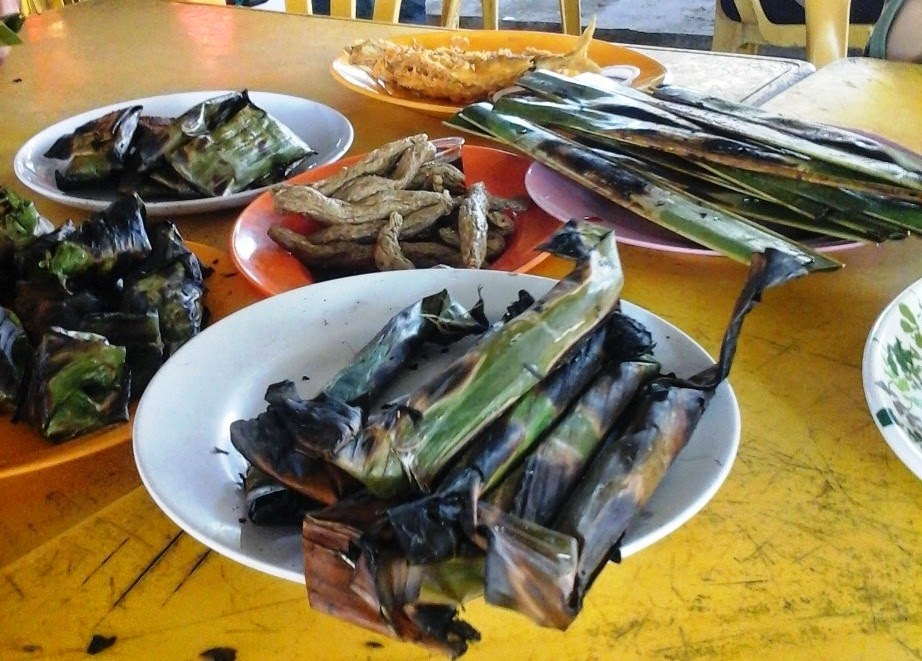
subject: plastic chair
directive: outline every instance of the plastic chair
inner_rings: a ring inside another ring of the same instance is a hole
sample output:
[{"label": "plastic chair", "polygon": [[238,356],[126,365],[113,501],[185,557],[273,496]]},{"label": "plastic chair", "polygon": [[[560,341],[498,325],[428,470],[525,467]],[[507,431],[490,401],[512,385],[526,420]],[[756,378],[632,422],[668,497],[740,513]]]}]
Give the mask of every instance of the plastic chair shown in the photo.
[{"label": "plastic chair", "polygon": [[26,17],[30,15],[43,13],[44,11],[62,8],[64,5],[76,4],[80,0],[20,0],[20,6],[22,15]]},{"label": "plastic chair", "polygon": [[[382,22],[398,22],[401,5],[401,0],[375,0],[371,20]],[[356,0],[330,0],[330,16],[352,19],[356,19]],[[313,14],[312,0],[285,0],[286,12],[292,13]]]},{"label": "plastic chair", "polygon": [[[560,10],[562,31],[567,34],[576,35],[580,34],[582,28],[581,23],[581,9],[580,0],[558,0]],[[458,28],[460,18],[460,0],[443,0],[441,19],[441,25],[447,27]],[[482,4],[483,24],[484,29],[499,29],[499,7],[498,0],[481,0]]]},{"label": "plastic chair", "polygon": [[716,0],[712,51],[757,53],[760,46],[769,45],[781,47],[804,47],[809,61],[819,68],[846,56],[848,48],[863,48],[869,39],[872,28],[880,13],[883,0],[862,0],[855,2],[848,0],[805,0],[803,8],[793,0]]}]

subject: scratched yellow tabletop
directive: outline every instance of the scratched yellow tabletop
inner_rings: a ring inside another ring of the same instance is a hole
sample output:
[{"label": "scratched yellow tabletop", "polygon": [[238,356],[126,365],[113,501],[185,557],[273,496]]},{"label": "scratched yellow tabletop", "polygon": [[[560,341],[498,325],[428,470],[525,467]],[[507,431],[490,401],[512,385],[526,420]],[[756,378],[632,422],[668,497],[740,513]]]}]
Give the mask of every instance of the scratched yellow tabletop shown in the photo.
[{"label": "scratched yellow tabletop", "polygon": [[[576,623],[565,633],[537,628],[515,614],[473,602],[464,614],[484,635],[468,654],[469,659],[698,659],[727,658],[918,659],[922,651],[922,484],[896,459],[875,428],[863,398],[861,354],[872,321],[895,295],[922,275],[922,242],[914,240],[841,252],[846,269],[808,277],[770,291],[748,319],[730,379],[739,399],[743,422],[740,451],[727,482],[703,511],[665,540],[603,571]],[[272,578],[218,555],[182,532],[161,513],[139,484],[128,444],[80,460],[0,480],[0,659],[83,658],[95,639],[102,659],[425,659],[428,653],[311,611],[302,585]],[[394,34],[415,29],[155,0],[91,0],[27,21],[21,45],[0,70],[0,182],[26,192],[13,178],[11,156],[31,134],[74,113],[123,99],[189,89],[264,89],[313,98],[343,111],[356,126],[355,153],[410,132],[450,133],[434,118],[364,100],[331,81],[326,67],[343,45],[361,36]],[[868,128],[922,152],[919,69],[844,64],[805,78],[769,103],[777,111]],[[678,325],[714,354],[746,270],[722,258],[659,252],[624,246],[625,297]],[[673,52],[667,57],[689,76],[672,81],[738,99],[762,92],[786,73],[781,61]],[[185,237],[223,248],[235,214],[228,212],[181,220]],[[39,201],[56,222],[80,215],[69,208]]]}]

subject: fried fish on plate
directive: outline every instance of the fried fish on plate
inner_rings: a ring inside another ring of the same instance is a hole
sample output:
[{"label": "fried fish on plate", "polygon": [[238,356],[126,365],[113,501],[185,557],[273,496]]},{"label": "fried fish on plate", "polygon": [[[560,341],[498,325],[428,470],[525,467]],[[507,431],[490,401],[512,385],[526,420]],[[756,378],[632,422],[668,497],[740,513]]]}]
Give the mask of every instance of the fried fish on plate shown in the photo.
[{"label": "fried fish on plate", "polygon": [[466,40],[460,36],[449,46],[425,48],[416,44],[404,45],[380,39],[358,41],[346,49],[350,64],[363,67],[386,87],[408,91],[430,98],[447,99],[456,103],[468,103],[482,99],[513,84],[526,71],[537,69],[551,70],[565,75],[574,75],[585,72],[598,72],[601,68],[587,55],[596,24],[593,19],[570,52],[561,54],[539,49],[528,49],[517,54],[508,49],[490,50],[466,50],[463,46]]}]

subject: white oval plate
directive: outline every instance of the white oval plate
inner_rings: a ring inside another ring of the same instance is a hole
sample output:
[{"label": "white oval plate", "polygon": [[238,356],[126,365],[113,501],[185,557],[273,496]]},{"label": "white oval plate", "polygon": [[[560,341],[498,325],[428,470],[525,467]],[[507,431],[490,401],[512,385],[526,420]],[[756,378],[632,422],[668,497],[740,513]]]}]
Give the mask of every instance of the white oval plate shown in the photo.
[{"label": "white oval plate", "polygon": [[[473,305],[481,287],[490,319],[497,319],[522,288],[540,296],[555,283],[551,279],[494,271],[432,269],[423,278],[415,271],[376,273],[333,280],[286,292],[252,305],[212,325],[178,351],[155,376],[140,401],[134,423],[134,452],[141,479],[160,508],[180,527],[210,548],[250,567],[293,581],[304,582],[300,528],[257,527],[247,521],[240,480],[247,464],[229,442],[229,425],[237,419],[251,418],[265,410],[264,396],[267,385],[287,378],[297,382],[303,396],[313,396],[397,311],[422,297],[446,288],[463,304]],[[740,425],[738,403],[729,383],[721,384],[694,434],[622,545],[622,556],[630,555],[661,539],[697,513],[716,492],[728,474],[738,448]],[[689,376],[714,363],[704,350],[683,332],[651,313],[625,302],[622,309],[651,330],[664,371]]]},{"label": "white oval plate", "polygon": [[[28,140],[17,153],[14,160],[14,172],[21,182],[34,191],[56,202],[81,209],[96,211],[105,209],[115,197],[115,193],[97,192],[64,192],[57,187],[54,175],[55,169],[62,167],[63,162],[45,157],[45,153],[59,137],[71,133],[79,126],[116,109],[136,105],[143,105],[143,115],[177,116],[202,101],[229,93],[226,91],[199,91],[165,95],[127,101],[81,113],[46,128]],[[307,169],[337,160],[347,152],[353,141],[354,131],[350,122],[339,112],[325,105],[302,98],[267,92],[250,91],[249,95],[252,101],[290,129],[318,153],[308,161]],[[149,216],[183,215],[244,206],[269,187],[263,187],[230,195],[190,200],[146,202],[146,209]]]},{"label": "white oval plate", "polygon": [[896,455],[918,478],[922,479],[922,278],[899,294],[884,310],[873,325],[864,349],[862,368],[864,390],[871,414],[884,438]]}]

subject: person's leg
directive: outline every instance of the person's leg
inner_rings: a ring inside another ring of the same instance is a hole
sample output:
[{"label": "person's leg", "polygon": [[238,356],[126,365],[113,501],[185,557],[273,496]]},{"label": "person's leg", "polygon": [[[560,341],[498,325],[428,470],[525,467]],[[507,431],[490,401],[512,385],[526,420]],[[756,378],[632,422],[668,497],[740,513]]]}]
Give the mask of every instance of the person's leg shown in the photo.
[{"label": "person's leg", "polygon": [[911,62],[922,62],[922,0],[903,0],[902,4],[895,16],[890,26],[886,41],[886,58],[892,60]]}]

